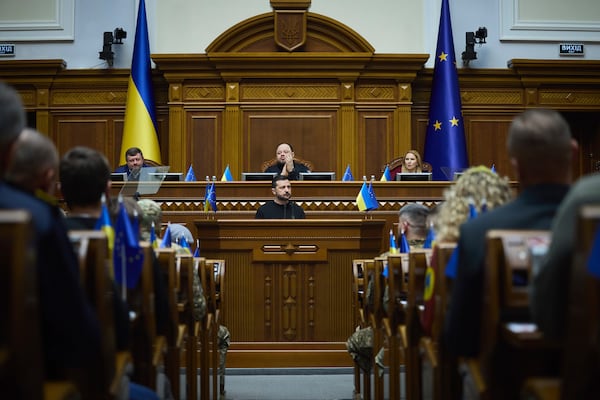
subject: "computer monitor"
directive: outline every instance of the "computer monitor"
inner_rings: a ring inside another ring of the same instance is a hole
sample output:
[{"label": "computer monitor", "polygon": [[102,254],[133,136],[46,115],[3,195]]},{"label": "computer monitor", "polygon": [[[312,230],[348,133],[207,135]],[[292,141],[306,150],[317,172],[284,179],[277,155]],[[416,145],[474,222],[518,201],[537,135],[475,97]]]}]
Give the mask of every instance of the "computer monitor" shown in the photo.
[{"label": "computer monitor", "polygon": [[151,179],[167,181],[179,181],[183,180],[183,174],[181,173],[169,172],[153,172],[155,173],[150,173],[148,174]]},{"label": "computer monitor", "polygon": [[432,172],[412,173],[408,173],[406,172],[404,173],[401,172],[396,174],[396,180],[399,181],[431,181],[432,176]]},{"label": "computer monitor", "polygon": [[335,172],[300,172],[299,175],[299,180],[312,181],[334,181],[336,177],[336,176]]},{"label": "computer monitor", "polygon": [[271,172],[242,172],[241,177],[242,181],[272,181],[273,177],[278,174],[277,173]]},{"label": "computer monitor", "polygon": [[111,178],[110,178],[112,181],[121,182],[127,181],[127,173],[125,172],[121,173],[111,173]]}]

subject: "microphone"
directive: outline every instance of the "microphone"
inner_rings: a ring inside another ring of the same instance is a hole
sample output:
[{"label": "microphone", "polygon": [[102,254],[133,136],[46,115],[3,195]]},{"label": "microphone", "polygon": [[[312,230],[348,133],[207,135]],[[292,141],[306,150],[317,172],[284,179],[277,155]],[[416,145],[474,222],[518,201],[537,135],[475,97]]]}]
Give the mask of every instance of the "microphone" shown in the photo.
[{"label": "microphone", "polygon": [[287,202],[290,207],[291,215],[291,219],[295,219],[295,215],[293,205],[295,203],[291,200]]}]

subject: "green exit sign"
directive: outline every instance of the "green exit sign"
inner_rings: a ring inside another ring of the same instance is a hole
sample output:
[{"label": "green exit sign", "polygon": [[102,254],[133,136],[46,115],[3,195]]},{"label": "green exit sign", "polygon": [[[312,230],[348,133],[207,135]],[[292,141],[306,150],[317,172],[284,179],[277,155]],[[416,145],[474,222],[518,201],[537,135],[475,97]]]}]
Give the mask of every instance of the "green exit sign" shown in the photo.
[{"label": "green exit sign", "polygon": [[584,55],[584,45],[582,44],[570,43],[559,44],[559,53],[561,56],[566,55],[564,56],[573,55],[580,56]]}]

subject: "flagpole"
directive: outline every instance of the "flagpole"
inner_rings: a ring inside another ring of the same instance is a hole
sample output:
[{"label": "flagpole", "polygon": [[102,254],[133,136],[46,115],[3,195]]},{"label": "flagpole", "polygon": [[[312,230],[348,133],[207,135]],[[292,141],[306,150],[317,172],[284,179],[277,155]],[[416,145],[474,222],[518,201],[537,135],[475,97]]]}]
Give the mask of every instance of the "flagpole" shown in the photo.
[{"label": "flagpole", "polygon": [[122,293],[122,297],[125,302],[127,301],[127,282],[126,269],[125,250],[125,246],[121,246],[121,274],[122,280],[121,278],[122,283],[121,287]]}]

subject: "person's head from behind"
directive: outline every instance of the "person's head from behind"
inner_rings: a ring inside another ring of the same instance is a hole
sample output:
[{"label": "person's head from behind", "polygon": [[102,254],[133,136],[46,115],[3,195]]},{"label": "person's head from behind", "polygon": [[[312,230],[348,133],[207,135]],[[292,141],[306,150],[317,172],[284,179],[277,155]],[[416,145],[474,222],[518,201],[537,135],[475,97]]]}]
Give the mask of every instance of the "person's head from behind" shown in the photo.
[{"label": "person's head from behind", "polygon": [[129,170],[133,171],[138,170],[142,167],[144,163],[144,159],[143,154],[141,149],[137,147],[134,147],[127,149],[125,155],[126,163]]},{"label": "person's head from behind", "polygon": [[170,227],[172,243],[175,243],[181,245],[183,237],[189,245],[192,246],[194,239],[192,234],[190,230],[185,226],[181,224],[176,223],[172,223],[168,226]]},{"label": "person's head from behind", "polygon": [[427,235],[427,218],[429,214],[429,207],[416,203],[408,203],[399,210],[398,232],[398,236],[403,232],[408,240],[418,239],[424,239]]},{"label": "person's head from behind", "polygon": [[543,183],[570,183],[572,178],[572,161],[577,148],[577,143],[572,137],[569,126],[561,114],[553,110],[541,109],[532,109],[524,112],[513,119],[509,131],[507,142],[507,148],[514,170],[518,175],[518,179],[521,185],[529,185]]},{"label": "person's head from behind", "polygon": [[459,226],[470,217],[470,203],[478,214],[495,208],[509,201],[512,197],[511,189],[507,179],[498,175],[485,166],[468,168],[457,181],[444,192],[444,202],[437,206],[440,207],[437,217],[433,220],[436,233],[436,240],[442,242],[456,242],[459,237]]},{"label": "person's head from behind", "polygon": [[292,192],[291,188],[291,184],[287,176],[280,175],[276,175],[272,180],[272,192],[275,197],[274,201],[279,204],[288,204]]},{"label": "person's head from behind", "polygon": [[25,128],[18,137],[13,146],[8,166],[5,175],[5,180],[31,193],[42,192],[53,195],[56,189],[58,178],[58,170],[59,160],[58,153],[55,146],[51,140],[46,136],[33,129]]},{"label": "person's head from behind", "polygon": [[72,210],[83,207],[88,208],[92,208],[100,212],[102,194],[107,194],[110,184],[110,166],[105,156],[97,150],[82,146],[78,146],[70,150],[61,158],[59,172],[61,191],[68,207]]},{"label": "person's head from behind", "polygon": [[156,236],[160,236],[161,223],[162,219],[162,210],[159,204],[153,200],[149,199],[139,199],[138,204],[141,210],[140,223],[140,235],[142,240],[150,241],[150,234],[153,223],[154,224]]},{"label": "person's head from behind", "polygon": [[294,157],[294,153],[293,149],[291,145],[287,143],[281,143],[277,146],[276,151],[276,157],[278,161],[279,162],[283,163],[291,156],[292,160]]},{"label": "person's head from behind", "polygon": [[14,143],[26,125],[26,120],[25,113],[21,98],[15,89],[3,82],[0,82],[0,173],[6,169],[8,161],[8,156]]},{"label": "person's head from behind", "polygon": [[402,172],[422,172],[422,162],[421,157],[418,151],[414,150],[409,150],[404,156]]}]

